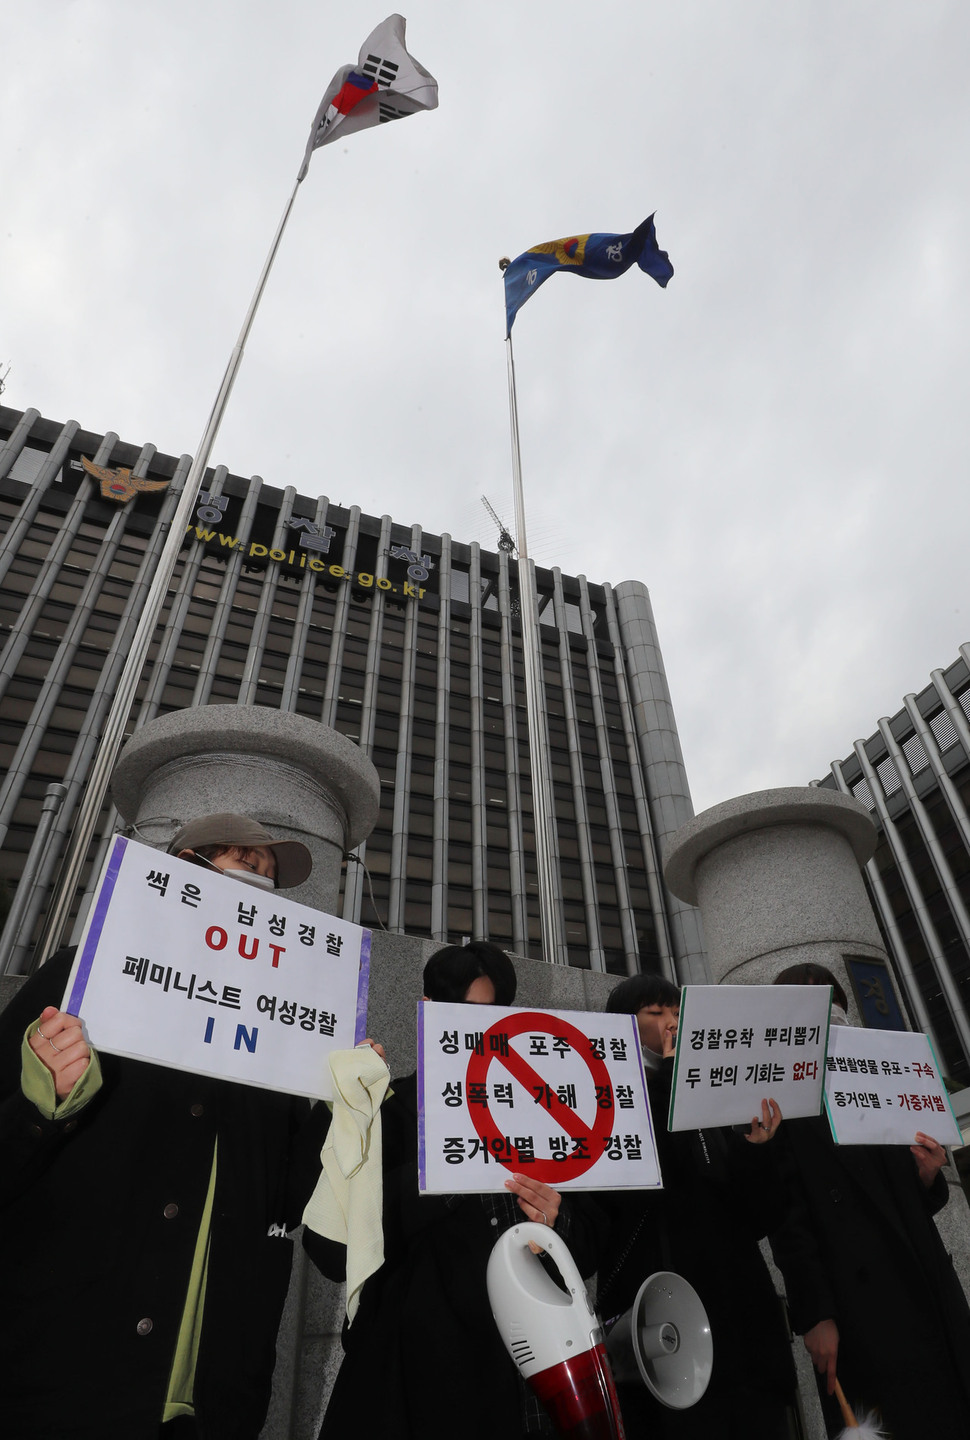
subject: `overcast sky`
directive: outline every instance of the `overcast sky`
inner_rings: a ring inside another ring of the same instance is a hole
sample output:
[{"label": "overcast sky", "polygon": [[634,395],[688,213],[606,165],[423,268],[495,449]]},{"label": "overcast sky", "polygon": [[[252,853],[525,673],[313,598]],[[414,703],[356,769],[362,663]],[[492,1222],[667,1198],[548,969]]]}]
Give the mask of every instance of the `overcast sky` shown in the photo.
[{"label": "overcast sky", "polygon": [[[440,82],[440,108],[318,150],[299,194],[212,460],[233,470],[495,548],[481,494],[512,524],[501,257],[575,232],[632,230],[650,211],[677,272],[665,292],[637,270],[607,284],[555,275],[519,315],[514,332],[530,548],[539,563],[598,580],[643,579],[651,591],[696,809],[745,792],[819,778],[970,637],[967,577],[969,6],[962,0],[682,0],[677,4],[415,0],[407,9],[409,50]],[[371,0],[165,0],[36,0],[5,12],[0,110],[0,370],[12,366],[2,403],[178,454],[194,450],[299,164],[322,90],[386,13]]]}]

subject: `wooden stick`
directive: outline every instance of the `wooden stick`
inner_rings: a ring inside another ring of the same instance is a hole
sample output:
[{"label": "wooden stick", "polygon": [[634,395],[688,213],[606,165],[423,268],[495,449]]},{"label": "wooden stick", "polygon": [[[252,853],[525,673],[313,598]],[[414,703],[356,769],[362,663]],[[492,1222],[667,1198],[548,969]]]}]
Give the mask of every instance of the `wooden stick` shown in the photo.
[{"label": "wooden stick", "polygon": [[834,1392],[839,1404],[845,1424],[848,1428],[859,1428],[858,1422],[845,1396],[838,1379],[836,1379]]}]

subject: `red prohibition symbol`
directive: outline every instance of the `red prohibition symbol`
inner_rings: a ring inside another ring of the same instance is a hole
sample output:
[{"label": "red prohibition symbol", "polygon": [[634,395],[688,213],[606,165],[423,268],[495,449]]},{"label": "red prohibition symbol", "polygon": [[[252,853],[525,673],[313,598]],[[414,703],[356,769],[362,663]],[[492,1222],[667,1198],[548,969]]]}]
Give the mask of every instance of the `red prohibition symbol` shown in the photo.
[{"label": "red prohibition symbol", "polygon": [[[483,1033],[484,1054],[471,1054],[466,1073],[466,1097],[471,1084],[485,1084],[491,1064],[498,1063],[533,1096],[540,1086],[545,1091],[547,1083],[528,1061],[510,1047],[507,1056],[490,1049],[490,1036],[502,1034],[511,1039],[526,1032],[565,1039],[587,1065],[594,1087],[607,1087],[612,1097],[612,1082],[607,1064],[592,1053],[588,1037],[572,1025],[541,1012],[523,1012],[498,1021]],[[596,1108],[592,1126],[588,1125],[576,1111],[559,1099],[553,1087],[549,1085],[548,1112],[572,1139],[585,1142],[585,1151],[562,1160],[540,1159],[523,1163],[500,1161],[507,1169],[520,1170],[548,1184],[576,1179],[592,1167],[602,1156],[605,1142],[613,1133],[614,1107]],[[495,1159],[497,1149],[504,1149],[506,1140],[487,1106],[468,1106],[474,1128]]]}]

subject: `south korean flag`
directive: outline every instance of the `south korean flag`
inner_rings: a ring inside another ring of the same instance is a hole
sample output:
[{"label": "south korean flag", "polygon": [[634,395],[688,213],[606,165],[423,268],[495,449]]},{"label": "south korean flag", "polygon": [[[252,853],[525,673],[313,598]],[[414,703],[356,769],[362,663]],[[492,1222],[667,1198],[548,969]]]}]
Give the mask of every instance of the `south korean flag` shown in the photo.
[{"label": "south korean flag", "polygon": [[394,13],[370,34],[361,48],[356,66],[347,65],[337,72],[327,89],[315,116],[298,180],[305,178],[312,152],[337,137],[425,110],[435,109],[438,103],[437,82],[408,52],[405,45],[405,18]]}]

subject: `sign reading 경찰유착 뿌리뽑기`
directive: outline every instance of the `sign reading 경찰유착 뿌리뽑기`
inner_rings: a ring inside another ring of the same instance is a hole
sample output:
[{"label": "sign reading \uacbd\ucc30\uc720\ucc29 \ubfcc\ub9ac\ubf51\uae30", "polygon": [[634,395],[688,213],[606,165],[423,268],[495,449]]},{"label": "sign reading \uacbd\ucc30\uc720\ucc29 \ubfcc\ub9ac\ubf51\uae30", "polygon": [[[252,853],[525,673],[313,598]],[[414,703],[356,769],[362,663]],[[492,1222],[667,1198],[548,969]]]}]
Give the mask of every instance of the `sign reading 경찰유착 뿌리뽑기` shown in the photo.
[{"label": "sign reading \uacbd\ucc30\uc720\ucc29 \ubfcc\ub9ac\ubf51\uae30", "polygon": [[749,1123],[761,1114],[762,1101],[775,1099],[785,1119],[808,1116],[820,1113],[831,994],[829,986],[777,986],[720,985],[686,987],[682,991],[669,1122],[671,1131]]},{"label": "sign reading \uacbd\ucc30\uc720\ucc29 \ubfcc\ub9ac\ubf51\uae30", "polygon": [[96,1049],[175,1068],[315,1098],[332,1098],[329,1052],[353,1047],[364,1036],[371,932],[271,891],[263,890],[117,835],[111,846],[65,992],[63,1009],[81,1017],[88,1042]]}]

